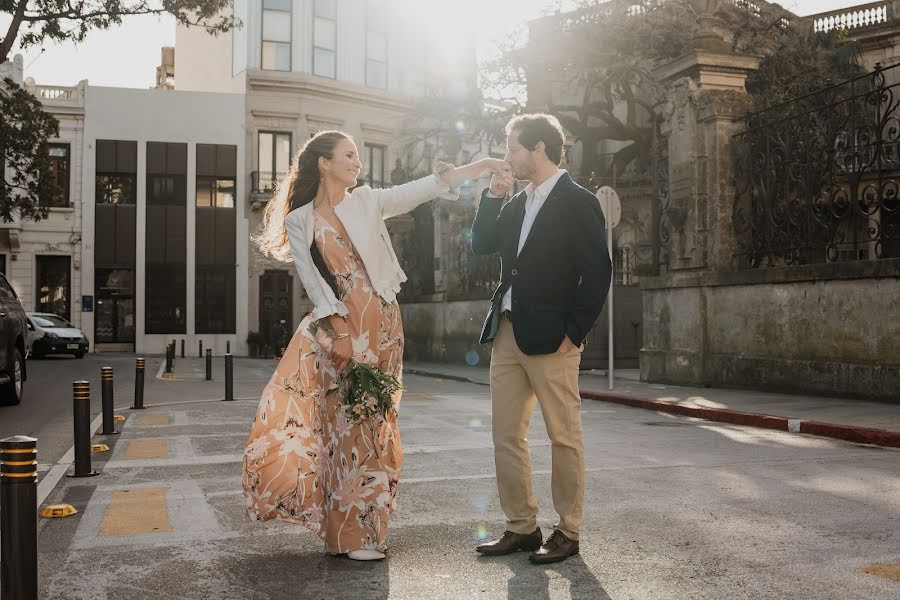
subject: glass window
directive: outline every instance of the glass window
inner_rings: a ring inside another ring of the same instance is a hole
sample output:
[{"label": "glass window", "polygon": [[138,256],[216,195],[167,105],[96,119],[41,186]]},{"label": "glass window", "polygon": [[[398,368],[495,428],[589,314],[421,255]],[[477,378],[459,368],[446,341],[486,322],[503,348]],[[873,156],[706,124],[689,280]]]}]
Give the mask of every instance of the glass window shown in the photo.
[{"label": "glass window", "polygon": [[291,71],[291,56],[290,58],[291,46],[287,43],[264,41],[262,49],[262,68],[266,70]]},{"label": "glass window", "polygon": [[132,141],[97,140],[96,151],[95,200],[96,204],[136,204],[137,143]]},{"label": "glass window", "polygon": [[381,0],[369,0],[367,7],[367,32],[366,51],[367,55],[366,66],[366,82],[368,86],[383,89],[387,89],[387,58],[388,54],[387,21],[387,8]]},{"label": "glass window", "polygon": [[196,205],[199,207],[215,207],[234,208],[235,186],[235,179],[222,179],[214,177],[204,176],[198,176],[197,181],[197,190]]},{"label": "glass window", "polygon": [[337,0],[315,0],[315,15],[332,19],[337,19]]},{"label": "glass window", "polygon": [[70,149],[70,144],[48,144],[47,149],[49,157],[49,164],[52,180],[55,182],[59,189],[58,193],[48,198],[42,199],[42,204],[51,207],[69,207],[69,191]]},{"label": "glass window", "polygon": [[260,132],[258,138],[259,142],[258,157],[258,170],[255,174],[253,185],[253,192],[269,192],[273,190],[275,183],[288,172],[291,158],[291,134],[282,132]]},{"label": "glass window", "polygon": [[196,273],[196,305],[195,332],[201,334],[236,333],[236,290],[235,286],[236,276],[234,267],[210,266],[202,266],[198,265]]},{"label": "glass window", "polygon": [[71,270],[70,268],[71,260],[70,256],[36,256],[37,284],[36,312],[52,313],[68,319],[70,315]]},{"label": "glass window", "polygon": [[332,78],[336,78],[336,55],[337,43],[336,20],[337,16],[336,5],[336,0],[316,0],[315,5],[313,40],[313,71],[315,75]]},{"label": "glass window", "polygon": [[292,5],[291,0],[264,0],[262,15],[262,55],[261,68],[267,70],[290,71],[291,67],[292,17]]},{"label": "glass window", "polygon": [[96,183],[95,196],[97,204],[136,204],[135,175],[107,174],[96,174]]},{"label": "glass window", "polygon": [[383,188],[385,185],[385,159],[386,149],[384,146],[369,144],[365,144],[365,160],[367,161],[366,184],[373,188]]}]

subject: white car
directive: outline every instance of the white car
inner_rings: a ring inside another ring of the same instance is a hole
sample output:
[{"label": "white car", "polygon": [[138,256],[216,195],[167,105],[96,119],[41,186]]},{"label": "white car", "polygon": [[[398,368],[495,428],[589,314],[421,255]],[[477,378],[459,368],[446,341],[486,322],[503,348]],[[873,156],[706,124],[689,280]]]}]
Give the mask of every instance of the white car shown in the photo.
[{"label": "white car", "polygon": [[76,358],[83,358],[89,349],[89,341],[82,331],[60,316],[50,313],[27,312],[29,334],[32,338],[30,346],[30,356],[40,357],[50,354],[74,354]]}]

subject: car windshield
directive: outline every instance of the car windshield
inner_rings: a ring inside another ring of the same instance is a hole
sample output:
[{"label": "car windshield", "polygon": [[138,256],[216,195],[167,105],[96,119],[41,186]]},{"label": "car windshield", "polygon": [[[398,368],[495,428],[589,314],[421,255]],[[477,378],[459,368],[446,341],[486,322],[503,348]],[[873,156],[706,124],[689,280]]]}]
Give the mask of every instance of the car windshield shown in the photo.
[{"label": "car windshield", "polygon": [[40,315],[42,316],[33,315],[31,318],[37,326],[44,328],[55,328],[53,327],[69,328],[73,327],[69,322],[62,318],[54,315]]}]

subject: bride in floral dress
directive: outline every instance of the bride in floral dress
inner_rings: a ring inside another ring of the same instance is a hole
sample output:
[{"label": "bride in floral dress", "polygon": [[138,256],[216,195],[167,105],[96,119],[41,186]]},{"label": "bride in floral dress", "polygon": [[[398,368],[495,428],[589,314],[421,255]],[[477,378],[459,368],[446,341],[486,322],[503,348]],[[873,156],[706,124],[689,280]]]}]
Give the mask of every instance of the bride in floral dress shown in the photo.
[{"label": "bride in floral dress", "polygon": [[490,170],[507,169],[503,161],[488,158],[457,169],[441,162],[434,175],[386,190],[355,186],[362,168],[357,149],[351,138],[340,132],[323,132],[308,141],[295,157],[290,171],[267,206],[262,230],[257,239],[263,254],[294,263],[301,281],[315,309],[301,321],[261,398],[243,459],[243,486],[249,519],[259,521],[277,519],[306,526],[324,538],[327,552],[362,561],[385,558],[389,516],[394,507],[403,458],[397,419],[401,391],[394,392],[391,410],[384,416],[356,419],[349,413],[335,382],[351,361],[372,365],[398,379],[402,377],[403,331],[396,294],[406,278],[398,263],[383,221],[438,196],[456,198],[453,188]]}]

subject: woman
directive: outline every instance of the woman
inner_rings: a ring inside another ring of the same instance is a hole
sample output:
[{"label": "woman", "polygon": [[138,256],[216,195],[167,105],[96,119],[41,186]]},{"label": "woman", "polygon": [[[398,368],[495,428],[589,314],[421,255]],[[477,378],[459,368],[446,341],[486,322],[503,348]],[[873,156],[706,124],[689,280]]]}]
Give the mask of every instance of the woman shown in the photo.
[{"label": "woman", "polygon": [[263,254],[294,264],[315,310],[301,322],[263,394],[244,456],[243,485],[250,519],[263,521],[275,518],[307,526],[326,540],[326,552],[359,560],[384,559],[389,514],[393,511],[402,458],[396,411],[401,393],[393,397],[393,409],[384,419],[352,420],[331,384],[352,360],[373,365],[400,379],[404,339],[396,295],[406,277],[397,261],[383,220],[409,211],[432,198],[449,195],[460,183],[504,166],[501,160],[487,159],[459,168],[441,163],[435,174],[391,189],[355,188],[362,167],[356,146],[346,134],[332,131],[318,134],[302,148],[292,163],[291,170],[266,208],[262,231],[257,240]]}]

